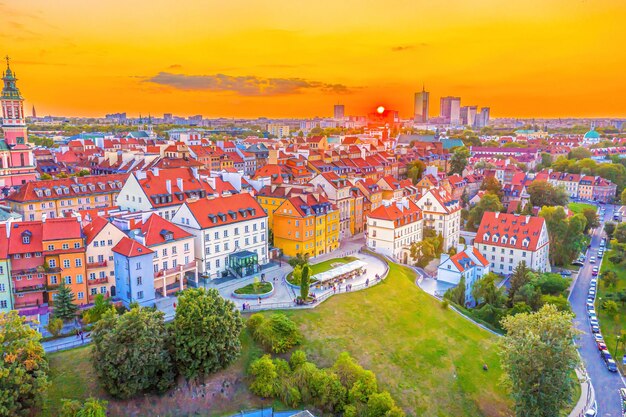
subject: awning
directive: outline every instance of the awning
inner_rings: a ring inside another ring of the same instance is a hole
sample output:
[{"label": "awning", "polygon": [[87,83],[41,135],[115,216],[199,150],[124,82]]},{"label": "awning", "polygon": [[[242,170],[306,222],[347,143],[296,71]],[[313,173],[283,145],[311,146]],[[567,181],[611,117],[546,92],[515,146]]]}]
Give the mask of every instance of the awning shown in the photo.
[{"label": "awning", "polygon": [[351,262],[321,273],[313,275],[311,279],[321,282],[325,282],[347,274],[352,272],[364,268],[368,264],[360,260],[356,260]]}]

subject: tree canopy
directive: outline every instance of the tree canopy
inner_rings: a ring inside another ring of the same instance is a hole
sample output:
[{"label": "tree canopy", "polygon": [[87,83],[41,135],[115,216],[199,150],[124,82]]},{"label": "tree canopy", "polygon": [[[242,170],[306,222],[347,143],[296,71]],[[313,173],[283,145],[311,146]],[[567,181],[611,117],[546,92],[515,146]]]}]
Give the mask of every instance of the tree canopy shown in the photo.
[{"label": "tree canopy", "polygon": [[67,321],[75,319],[78,308],[78,306],[74,303],[75,297],[70,288],[71,287],[66,286],[64,280],[59,287],[57,292],[54,296],[54,309],[53,313],[55,317],[62,319],[63,321]]},{"label": "tree canopy", "polygon": [[573,261],[583,249],[585,247],[586,239],[584,232],[587,220],[583,214],[577,214],[568,218],[563,207],[543,207],[539,213],[545,220],[550,240],[550,260],[553,265],[566,265]]},{"label": "tree canopy", "polygon": [[172,329],[173,331],[174,359],[178,369],[186,378],[191,379],[210,374],[227,366],[238,356],[241,350],[240,334],[244,324],[239,311],[232,301],[224,299],[216,289],[190,288],[183,292],[179,297]]},{"label": "tree canopy", "polygon": [[463,171],[467,165],[470,154],[469,150],[464,146],[462,146],[455,149],[450,159],[450,174],[457,174],[462,175]]},{"label": "tree canopy", "polygon": [[562,206],[568,203],[569,198],[565,190],[561,187],[555,187],[546,181],[534,181],[526,188],[530,197],[530,201],[533,206],[543,207],[544,206]]}]

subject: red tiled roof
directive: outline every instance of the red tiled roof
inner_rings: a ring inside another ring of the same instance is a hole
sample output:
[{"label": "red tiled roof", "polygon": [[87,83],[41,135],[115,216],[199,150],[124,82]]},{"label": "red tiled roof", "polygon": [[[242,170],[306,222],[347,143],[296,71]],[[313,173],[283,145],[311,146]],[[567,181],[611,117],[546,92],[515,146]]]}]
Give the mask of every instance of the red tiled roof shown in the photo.
[{"label": "red tiled roof", "polygon": [[382,220],[398,221],[403,219],[405,220],[412,215],[416,215],[411,222],[419,220],[422,218],[422,212],[414,202],[410,200],[406,200],[409,206],[402,209],[397,206],[401,203],[386,205],[383,204],[370,213],[369,213],[368,217]]},{"label": "red tiled roof", "polygon": [[[42,252],[43,244],[42,245],[43,225],[42,221],[34,221],[30,222],[18,222],[12,223],[9,241],[9,254],[18,254],[30,252]],[[30,243],[25,244],[22,237],[23,233],[30,233]]]},{"label": "red tiled roof", "polygon": [[99,216],[94,217],[91,222],[83,227],[83,232],[86,238],[86,244],[89,245],[93,240],[104,228],[109,222],[106,219]]},{"label": "red tiled roof", "polygon": [[268,217],[255,198],[248,193],[242,193],[229,196],[219,197],[211,199],[202,198],[194,201],[188,201],[186,204],[194,217],[203,229],[255,219],[259,219]]},{"label": "red tiled roof", "polygon": [[[537,250],[542,228],[545,223],[544,219],[540,217],[518,215],[489,212],[485,212],[482,219],[476,235],[475,244],[486,244],[532,251]],[[501,240],[503,236],[507,236],[507,241],[503,244]],[[528,238],[528,245],[523,247],[523,241]],[[511,244],[511,237],[516,237],[515,244]],[[493,242],[494,235],[498,235],[497,242]]]},{"label": "red tiled roof", "polygon": [[161,217],[154,212],[146,221],[145,223],[141,224],[140,230],[144,236],[146,245],[151,246],[160,244],[166,241],[163,231],[171,232],[174,240],[190,237],[193,236],[179,227]]},{"label": "red tiled roof", "polygon": [[48,219],[43,223],[42,240],[44,241],[68,239],[77,239],[81,238],[81,227],[76,217],[72,217],[70,218],[62,218]]},{"label": "red tiled roof", "polygon": [[8,254],[9,240],[5,233],[0,233],[0,259],[6,259],[8,258]]},{"label": "red tiled roof", "polygon": [[126,257],[134,257],[153,253],[153,251],[148,248],[137,241],[128,237],[125,237],[120,240],[120,242],[111,250]]},{"label": "red tiled roof", "polygon": [[[38,201],[62,199],[77,196],[88,196],[98,194],[107,194],[113,192],[118,192],[122,188],[117,186],[118,181],[122,186],[127,178],[129,174],[110,174],[98,176],[90,176],[29,182],[21,186],[19,190],[7,197],[7,200],[18,202]],[[58,188],[67,188],[67,193],[57,193]],[[50,190],[50,195],[46,195],[45,190]],[[37,195],[37,190],[41,190],[41,196]],[[103,190],[100,184],[105,185]],[[86,187],[83,192],[82,186]],[[93,185],[93,190],[89,187]]]}]

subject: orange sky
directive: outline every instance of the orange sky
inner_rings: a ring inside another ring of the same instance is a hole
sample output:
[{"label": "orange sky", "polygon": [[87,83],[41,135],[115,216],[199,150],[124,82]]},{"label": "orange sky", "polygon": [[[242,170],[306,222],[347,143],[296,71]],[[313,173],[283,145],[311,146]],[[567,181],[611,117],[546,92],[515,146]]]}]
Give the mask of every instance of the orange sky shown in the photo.
[{"label": "orange sky", "polygon": [[101,116],[113,112],[190,115],[250,117],[331,116],[333,103],[345,103],[347,114],[365,114],[379,102],[408,116],[413,112],[413,93],[425,83],[431,94],[431,114],[438,112],[439,96],[459,95],[463,105],[491,106],[493,116],[607,116],[626,117],[626,0],[314,0],[230,0],[105,0],[0,0],[0,54],[10,54],[28,110],[34,103],[38,114]]}]

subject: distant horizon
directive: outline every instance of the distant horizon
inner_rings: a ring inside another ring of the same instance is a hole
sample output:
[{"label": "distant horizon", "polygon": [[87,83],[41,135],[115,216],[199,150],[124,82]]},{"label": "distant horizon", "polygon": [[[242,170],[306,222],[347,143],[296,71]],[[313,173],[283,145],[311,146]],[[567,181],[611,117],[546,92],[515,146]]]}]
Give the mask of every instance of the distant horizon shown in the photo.
[{"label": "distant horizon", "polygon": [[205,114],[209,117],[255,118],[260,114],[273,118],[329,117],[337,101],[345,105],[347,114],[364,114],[379,105],[398,110],[404,119],[413,114],[413,95],[425,86],[430,95],[431,114],[438,114],[440,96],[460,96],[462,105],[489,107],[494,118],[626,118],[626,80],[624,76],[626,31],[622,30],[626,1],[572,2],[568,0],[527,0],[523,2],[503,2],[499,0],[450,0],[444,4],[421,0],[398,0],[392,4],[321,0],[304,6],[285,0],[244,0],[235,3],[188,0],[175,7],[167,0],[110,1],[106,2],[26,0],[0,3],[4,42],[0,55],[9,55],[28,111],[34,103],[39,113],[99,117],[119,107],[132,114],[151,113]]}]

